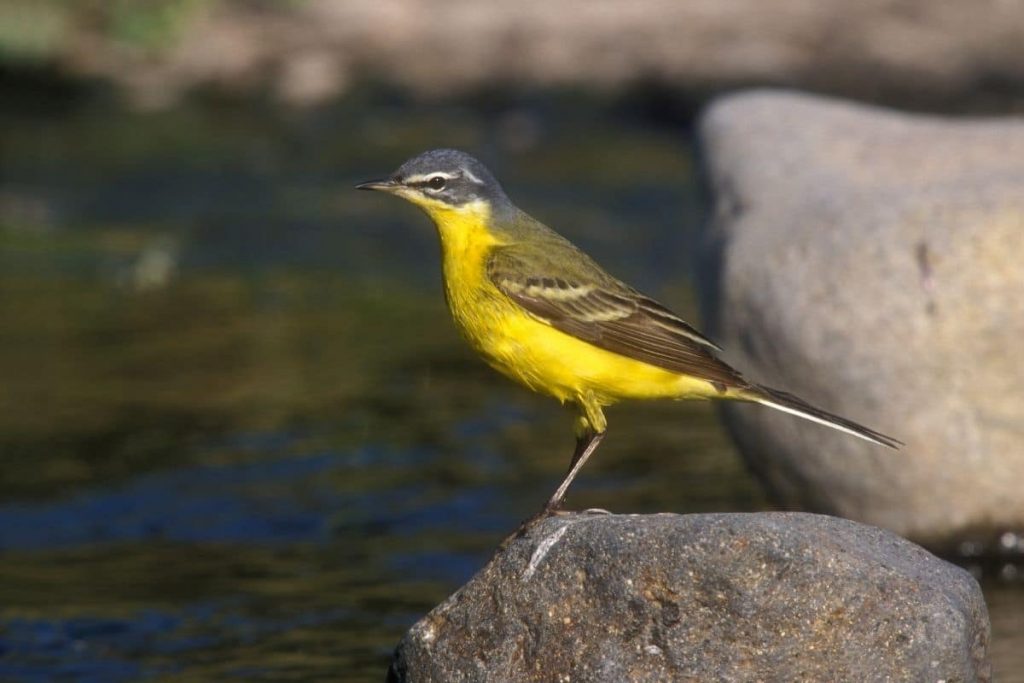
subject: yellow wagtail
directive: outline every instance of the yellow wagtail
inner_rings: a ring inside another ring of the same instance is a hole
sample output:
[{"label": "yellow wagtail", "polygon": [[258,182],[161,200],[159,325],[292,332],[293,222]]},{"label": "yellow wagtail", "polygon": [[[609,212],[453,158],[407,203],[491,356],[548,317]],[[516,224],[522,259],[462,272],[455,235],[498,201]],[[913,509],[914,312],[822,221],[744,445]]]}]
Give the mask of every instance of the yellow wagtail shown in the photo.
[{"label": "yellow wagtail", "polygon": [[752,383],[716,356],[717,346],[670,310],[610,275],[566,239],[514,206],[488,168],[471,156],[453,149],[430,150],[407,161],[388,179],[361,183],[356,188],[392,193],[422,208],[435,223],[442,246],[444,288],[449,308],[464,338],[492,367],[529,388],[575,406],[578,412],[576,445],[567,474],[544,508],[544,513],[557,510],[574,478],[601,441],[608,425],[602,408],[624,399],[728,399],[762,404],[891,448],[898,448],[902,442],[815,407],[793,395]]}]

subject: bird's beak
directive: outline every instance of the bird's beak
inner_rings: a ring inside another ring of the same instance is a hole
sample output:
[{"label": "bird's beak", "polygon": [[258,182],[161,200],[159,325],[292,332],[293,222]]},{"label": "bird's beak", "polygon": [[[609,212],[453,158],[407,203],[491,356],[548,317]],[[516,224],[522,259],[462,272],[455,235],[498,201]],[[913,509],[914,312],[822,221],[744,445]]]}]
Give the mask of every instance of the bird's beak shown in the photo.
[{"label": "bird's beak", "polygon": [[389,179],[383,179],[364,182],[356,185],[354,189],[362,190],[366,190],[392,192],[401,186],[393,180]]}]

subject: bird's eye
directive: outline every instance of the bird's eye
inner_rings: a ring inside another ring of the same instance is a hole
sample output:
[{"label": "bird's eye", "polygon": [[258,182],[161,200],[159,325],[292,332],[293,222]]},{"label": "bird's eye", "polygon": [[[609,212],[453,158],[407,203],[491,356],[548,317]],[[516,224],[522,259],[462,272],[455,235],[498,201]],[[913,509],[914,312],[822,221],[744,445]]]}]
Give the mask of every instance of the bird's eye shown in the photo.
[{"label": "bird's eye", "polygon": [[445,186],[447,181],[445,177],[439,175],[430,178],[427,182],[428,187],[432,190],[437,191],[442,190]]}]

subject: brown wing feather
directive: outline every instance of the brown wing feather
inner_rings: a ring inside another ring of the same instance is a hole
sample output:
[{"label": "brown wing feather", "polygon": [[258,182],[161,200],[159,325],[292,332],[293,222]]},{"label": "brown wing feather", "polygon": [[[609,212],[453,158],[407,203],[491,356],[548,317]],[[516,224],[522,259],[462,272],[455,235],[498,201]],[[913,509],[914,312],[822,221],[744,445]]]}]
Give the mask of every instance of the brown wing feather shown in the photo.
[{"label": "brown wing feather", "polygon": [[675,372],[707,380],[723,392],[727,388],[750,386],[739,373],[713,355],[714,345],[686,323],[656,302],[616,281],[598,283],[530,274],[528,265],[498,251],[491,259],[488,270],[489,277],[504,294],[528,312],[559,330],[603,349]]}]

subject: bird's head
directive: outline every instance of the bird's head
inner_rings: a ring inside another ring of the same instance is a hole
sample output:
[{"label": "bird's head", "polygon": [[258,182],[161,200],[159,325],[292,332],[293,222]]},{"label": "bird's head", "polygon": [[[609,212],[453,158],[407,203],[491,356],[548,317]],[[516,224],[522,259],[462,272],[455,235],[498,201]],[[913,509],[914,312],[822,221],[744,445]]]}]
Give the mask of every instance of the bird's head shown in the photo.
[{"label": "bird's head", "polygon": [[366,182],[356,185],[357,189],[381,191],[396,195],[422,208],[432,215],[454,211],[472,211],[485,207],[489,210],[495,206],[509,201],[499,183],[485,166],[469,154],[454,149],[438,149],[425,152],[406,161],[387,179]]}]

